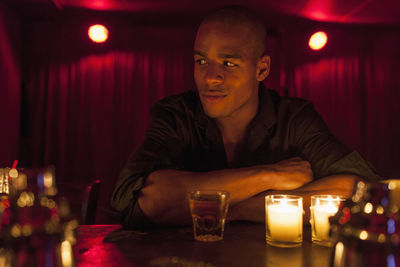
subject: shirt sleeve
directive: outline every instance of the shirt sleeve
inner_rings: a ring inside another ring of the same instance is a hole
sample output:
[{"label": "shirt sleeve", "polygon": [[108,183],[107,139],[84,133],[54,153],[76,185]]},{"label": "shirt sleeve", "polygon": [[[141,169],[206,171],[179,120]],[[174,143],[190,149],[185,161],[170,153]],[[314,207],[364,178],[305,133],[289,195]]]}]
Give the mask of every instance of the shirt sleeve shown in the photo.
[{"label": "shirt sleeve", "polygon": [[350,149],[334,137],[321,117],[314,109],[312,104],[308,103],[301,109],[293,119],[291,126],[292,138],[300,149],[300,153],[304,159],[308,160],[311,164],[315,179],[337,174],[353,174],[361,177],[368,181],[377,181],[381,178],[377,175],[373,166],[362,158],[359,153]]},{"label": "shirt sleeve", "polygon": [[179,136],[177,127],[176,118],[170,110],[159,104],[152,108],[150,116],[151,117],[150,124],[146,132],[145,139],[136,152],[131,155],[125,167],[121,172],[115,189],[112,196],[111,205],[121,216],[122,224],[128,228],[146,228],[155,226],[145,215],[138,204],[138,197],[148,175],[153,172],[160,169],[180,169],[182,164],[183,140]]}]

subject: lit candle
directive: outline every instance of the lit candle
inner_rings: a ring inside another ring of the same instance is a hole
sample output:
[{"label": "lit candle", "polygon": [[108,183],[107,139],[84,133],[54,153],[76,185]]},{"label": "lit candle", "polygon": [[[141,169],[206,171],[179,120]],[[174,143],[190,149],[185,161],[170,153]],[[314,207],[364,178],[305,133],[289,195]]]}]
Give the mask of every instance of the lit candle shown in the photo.
[{"label": "lit candle", "polygon": [[320,206],[314,207],[314,219],[316,236],[323,240],[329,240],[329,229],[330,231],[329,217],[334,215],[338,211],[338,207],[333,206],[329,205],[324,205]]},{"label": "lit candle", "polygon": [[312,241],[318,244],[330,246],[330,241],[329,233],[330,227],[329,218],[337,213],[340,201],[344,199],[338,196],[322,195],[312,196],[311,201],[311,208],[310,206],[311,214],[312,237]]},{"label": "lit candle", "polygon": [[302,211],[297,207],[289,205],[272,205],[268,207],[269,216],[268,217],[268,222],[270,229],[271,238],[281,241],[292,241],[297,239],[301,235],[302,231]]},{"label": "lit candle", "polygon": [[266,235],[267,243],[276,246],[293,246],[301,244],[302,240],[302,228],[303,230],[302,217],[303,212],[302,205],[302,198],[296,196],[274,195],[266,196]]}]

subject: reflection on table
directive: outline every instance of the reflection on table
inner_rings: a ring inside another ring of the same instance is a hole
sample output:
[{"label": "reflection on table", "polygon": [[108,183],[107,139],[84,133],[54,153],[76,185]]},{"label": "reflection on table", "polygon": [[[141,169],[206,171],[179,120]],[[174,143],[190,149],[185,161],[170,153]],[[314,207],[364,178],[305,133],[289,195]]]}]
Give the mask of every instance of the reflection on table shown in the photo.
[{"label": "reflection on table", "polygon": [[292,267],[311,266],[325,267],[330,265],[330,261],[332,250],[331,248],[319,246],[311,243],[309,226],[304,226],[304,240],[301,246],[293,248],[280,248],[267,245],[265,241],[265,226],[260,224],[240,222],[227,224],[225,229],[224,240],[219,242],[204,242],[194,241],[191,227],[162,229],[146,232],[125,230],[117,225],[84,225],[78,227],[78,241],[75,247],[75,258],[77,265],[106,266],[288,266]]}]

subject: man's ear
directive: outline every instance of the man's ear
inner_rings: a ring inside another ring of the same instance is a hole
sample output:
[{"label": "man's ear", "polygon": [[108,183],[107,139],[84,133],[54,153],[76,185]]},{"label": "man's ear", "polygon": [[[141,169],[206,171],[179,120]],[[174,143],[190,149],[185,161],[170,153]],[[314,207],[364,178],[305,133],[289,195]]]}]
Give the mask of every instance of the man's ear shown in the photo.
[{"label": "man's ear", "polygon": [[269,75],[270,69],[270,65],[271,61],[270,56],[266,55],[264,55],[258,60],[257,67],[257,81],[261,82],[262,81]]}]

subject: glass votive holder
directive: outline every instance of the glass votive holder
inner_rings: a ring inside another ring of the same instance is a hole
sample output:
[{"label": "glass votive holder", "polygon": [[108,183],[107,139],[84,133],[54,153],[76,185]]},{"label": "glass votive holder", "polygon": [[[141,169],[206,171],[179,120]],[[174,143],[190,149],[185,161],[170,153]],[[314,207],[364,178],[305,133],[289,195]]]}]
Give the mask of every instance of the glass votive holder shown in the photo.
[{"label": "glass votive holder", "polygon": [[340,203],[346,199],[344,197],[335,195],[315,195],[311,197],[310,216],[311,232],[312,238],[312,242],[324,246],[332,246],[330,235],[330,225],[329,218],[337,213],[339,208]]},{"label": "glass votive holder", "polygon": [[266,223],[266,242],[270,245],[280,247],[293,247],[301,245],[303,237],[303,206],[302,197],[293,195],[268,195],[265,197]]}]

